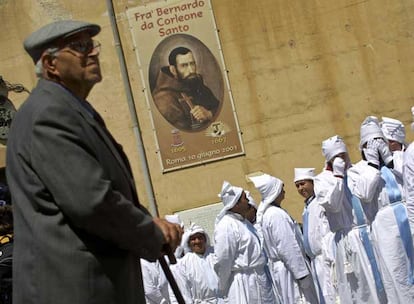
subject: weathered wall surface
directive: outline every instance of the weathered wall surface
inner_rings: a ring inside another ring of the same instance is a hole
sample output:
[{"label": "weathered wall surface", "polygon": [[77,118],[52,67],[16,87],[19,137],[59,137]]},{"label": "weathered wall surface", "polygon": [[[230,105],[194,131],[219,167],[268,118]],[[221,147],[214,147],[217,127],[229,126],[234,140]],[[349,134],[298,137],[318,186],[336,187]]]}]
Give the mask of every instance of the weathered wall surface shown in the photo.
[{"label": "weathered wall surface", "polygon": [[[410,109],[414,102],[414,2],[406,0],[385,1],[321,0],[255,0],[212,0],[213,7],[233,93],[234,100],[246,152],[246,156],[163,174],[159,162],[149,114],[142,91],[141,81],[125,14],[126,8],[142,5],[143,1],[113,0],[127,63],[153,187],[160,214],[164,214],[217,202],[217,198],[223,179],[249,189],[258,201],[260,196],[245,179],[245,175],[255,171],[263,171],[283,179],[287,193],[284,205],[296,218],[300,217],[302,202],[292,183],[294,167],[316,167],[318,171],[322,168],[321,141],[338,133],[346,139],[353,161],[359,160],[358,141],[360,123],[367,115],[386,116],[399,119],[406,124],[408,141],[413,139],[409,126],[411,119]],[[92,92],[89,99],[102,114],[114,136],[124,147],[131,160],[141,199],[145,205],[148,201],[141,166],[121,76],[105,1],[55,0],[0,0],[0,17],[3,25],[0,35],[0,76],[13,83],[21,83],[31,90],[36,81],[33,71],[33,64],[22,48],[22,42],[27,35],[41,25],[61,17],[79,19],[98,23],[104,28],[98,38],[103,45],[101,60],[104,79]],[[25,93],[11,93],[9,97],[17,106],[25,99]]]}]

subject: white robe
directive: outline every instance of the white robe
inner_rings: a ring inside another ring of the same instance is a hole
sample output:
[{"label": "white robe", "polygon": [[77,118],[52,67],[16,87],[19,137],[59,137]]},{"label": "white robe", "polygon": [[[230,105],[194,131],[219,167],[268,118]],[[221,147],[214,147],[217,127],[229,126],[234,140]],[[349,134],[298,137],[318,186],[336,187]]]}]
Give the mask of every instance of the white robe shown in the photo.
[{"label": "white robe", "polygon": [[331,171],[325,169],[314,178],[314,190],[317,202],[325,209],[329,227],[332,232],[337,232],[349,230],[353,224],[352,206],[348,201],[345,194],[343,179],[341,178],[335,177]]},{"label": "white robe", "polygon": [[[201,255],[191,252],[186,253],[183,258],[179,259],[174,269],[174,274],[184,299],[186,303],[213,304],[222,303],[218,291],[218,279],[213,267],[213,261],[214,257],[213,248],[209,246],[204,255]],[[171,303],[177,303],[175,299],[171,299]]]},{"label": "white robe", "polygon": [[[390,204],[389,198],[384,183],[379,198],[380,209],[372,225],[373,243],[379,255],[380,264],[389,303],[397,304],[414,303],[414,285],[408,284],[408,267],[409,265],[405,249],[402,242],[399,230],[392,206]],[[402,181],[397,172],[396,180],[400,190],[402,193]]]},{"label": "white robe", "polygon": [[278,303],[276,296],[273,293],[270,279],[267,275],[265,269],[267,261],[258,237],[247,227],[247,223],[242,216],[232,212],[227,212],[215,226],[214,235],[215,260],[214,267],[219,279],[218,284],[220,293],[227,296],[228,303],[247,304],[251,303],[264,304],[271,304]]},{"label": "white robe", "polygon": [[141,264],[143,280],[146,302],[148,304],[166,304],[170,303],[169,297],[168,282],[164,274],[158,261],[154,262],[150,262],[144,259],[141,259]]},{"label": "white robe", "polygon": [[325,169],[315,177],[314,182],[315,201],[325,210],[325,214],[332,234],[328,234],[323,240],[324,245],[322,248],[325,257],[331,267],[330,272],[332,284],[335,290],[336,296],[343,299],[347,298],[352,291],[346,288],[347,276],[342,272],[338,272],[338,268],[343,270],[344,259],[342,255],[337,255],[337,247],[343,247],[348,238],[347,234],[351,230],[353,223],[352,207],[346,197],[344,189],[344,180],[333,175],[332,171]]},{"label": "white robe", "polygon": [[[269,267],[274,282],[282,299],[282,303],[296,303],[302,300],[296,280],[311,275],[305,259],[304,253],[301,247],[301,236],[298,238],[296,231],[296,224],[287,213],[286,211],[281,208],[271,205],[265,210],[261,224],[261,231],[264,241],[264,245],[269,261]],[[313,291],[316,297],[316,290]]]},{"label": "white robe", "polygon": [[403,189],[404,195],[406,202],[407,211],[411,226],[411,230],[413,230],[414,224],[414,143],[411,143],[408,147],[404,153],[403,164],[403,182],[404,184]]},{"label": "white robe", "polygon": [[323,299],[326,304],[335,304],[337,293],[334,285],[332,281],[332,273],[334,260],[325,253],[333,248],[325,248],[331,243],[323,240],[329,238],[327,234],[330,234],[329,225],[324,209],[317,201],[314,196],[307,204],[304,209],[304,213],[308,212],[308,237],[309,246],[313,256],[311,259],[311,263],[312,271],[317,287],[320,296],[323,296]]},{"label": "white robe", "polygon": [[[388,303],[385,293],[381,294],[377,291],[371,264],[361,239],[360,229],[357,225],[356,217],[354,213],[354,226],[348,235],[349,244],[348,252],[343,253],[349,256],[353,270],[353,274],[358,283],[358,287],[353,295],[358,303]],[[368,235],[372,239],[370,231],[372,222],[373,222],[378,211],[378,196],[382,181],[379,170],[369,165],[367,161],[361,160],[350,168],[347,173],[348,177],[348,185],[351,192],[360,199]],[[378,255],[374,253],[379,272],[381,269]],[[382,283],[384,281],[380,272]],[[370,245],[374,246],[372,240]]]},{"label": "white robe", "polygon": [[[335,232],[334,242],[336,251],[335,256],[336,277],[339,297],[342,304],[355,303],[385,303],[383,298],[379,299],[376,290],[371,267],[360,237],[360,233],[353,215],[352,204],[347,198],[344,186],[344,179],[335,177],[330,170],[325,170],[314,179],[315,187],[315,192],[319,203],[325,208],[331,231]],[[377,211],[377,203],[375,193],[375,183],[379,183],[379,171],[372,167],[368,166],[366,162],[361,162],[347,170],[349,190],[360,199],[368,223],[373,220]]]}]

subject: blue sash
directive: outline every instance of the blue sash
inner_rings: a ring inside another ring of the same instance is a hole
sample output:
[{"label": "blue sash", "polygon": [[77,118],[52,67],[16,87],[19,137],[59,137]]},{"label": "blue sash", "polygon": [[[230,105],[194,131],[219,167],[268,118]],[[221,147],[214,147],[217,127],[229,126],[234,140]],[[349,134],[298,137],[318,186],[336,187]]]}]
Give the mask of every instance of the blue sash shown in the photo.
[{"label": "blue sash", "polygon": [[413,242],[409,222],[406,209],[402,202],[401,198],[401,194],[394,176],[390,169],[385,166],[381,168],[381,175],[385,182],[386,190],[389,198],[390,204],[393,209],[394,214],[398,227],[401,239],[403,243],[404,248],[409,261],[409,268],[408,283],[414,286],[414,265]]},{"label": "blue sash", "polygon": [[309,241],[309,226],[308,228],[309,222],[309,217],[308,206],[306,206],[303,215],[303,239],[304,249],[307,255],[312,259],[316,258],[311,249]]},{"label": "blue sash", "polygon": [[346,192],[346,196],[351,199],[353,209],[356,217],[357,225],[362,243],[366,253],[371,266],[371,270],[372,270],[376,288],[379,297],[385,297],[385,291],[380,273],[371,242],[369,238],[367,226],[364,216],[364,214],[361,203],[359,198],[352,194],[347,184],[347,180],[344,178],[344,188]]},{"label": "blue sash", "polygon": [[[308,208],[310,204],[310,203],[305,207],[304,212],[302,217],[303,219],[303,239],[304,249],[307,255],[312,259],[316,258],[311,249],[309,241],[309,213]],[[322,288],[319,281],[314,263],[311,263],[311,268],[313,264],[313,268],[315,275],[316,282],[317,284],[320,304],[324,304],[326,303],[323,295]],[[310,202],[312,202],[312,199],[310,199]]]},{"label": "blue sash", "polygon": [[317,285],[318,289],[317,291],[319,296],[319,304],[326,304],[326,302],[324,298],[322,286],[321,286],[317,273],[316,268],[314,263],[312,263],[311,266],[312,267],[314,272]]}]

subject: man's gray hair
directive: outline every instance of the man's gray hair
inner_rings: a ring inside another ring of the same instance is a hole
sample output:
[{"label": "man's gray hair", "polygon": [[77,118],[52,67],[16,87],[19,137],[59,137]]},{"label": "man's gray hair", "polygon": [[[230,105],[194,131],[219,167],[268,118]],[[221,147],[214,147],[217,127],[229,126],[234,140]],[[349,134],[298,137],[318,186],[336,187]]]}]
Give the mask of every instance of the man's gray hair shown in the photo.
[{"label": "man's gray hair", "polygon": [[[35,67],[35,73],[38,78],[43,78],[43,73],[44,71],[42,62],[42,58],[41,58],[36,62]],[[57,47],[52,47],[47,49],[43,52],[47,52],[50,55],[55,56],[58,54],[59,50]]]}]

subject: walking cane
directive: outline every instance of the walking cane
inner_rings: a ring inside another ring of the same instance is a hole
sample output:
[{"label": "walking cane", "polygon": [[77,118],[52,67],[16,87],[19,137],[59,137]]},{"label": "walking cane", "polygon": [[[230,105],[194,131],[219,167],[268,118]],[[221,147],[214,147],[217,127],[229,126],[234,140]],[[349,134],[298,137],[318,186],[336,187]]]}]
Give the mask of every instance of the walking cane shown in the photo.
[{"label": "walking cane", "polygon": [[[170,269],[166,261],[164,256],[162,256],[158,259],[165,275],[172,289],[178,303],[179,304],[186,304],[180,290]],[[169,259],[171,264],[176,264],[177,262],[175,257],[172,251],[170,246],[166,245],[164,247]]]}]

